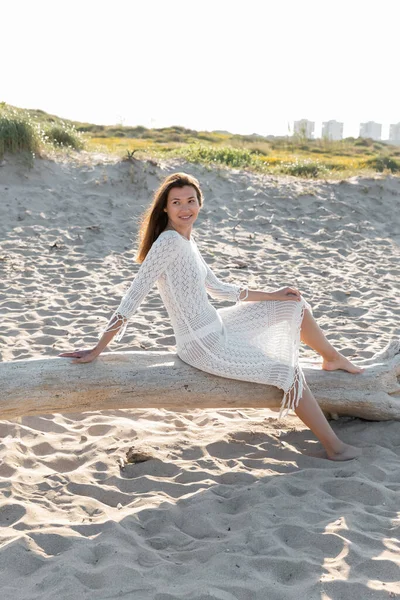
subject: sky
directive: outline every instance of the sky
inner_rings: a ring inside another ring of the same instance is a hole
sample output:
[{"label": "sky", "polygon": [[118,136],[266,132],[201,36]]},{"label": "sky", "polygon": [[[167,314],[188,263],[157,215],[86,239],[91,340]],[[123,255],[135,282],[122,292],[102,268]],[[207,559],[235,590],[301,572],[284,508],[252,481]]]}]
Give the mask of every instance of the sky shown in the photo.
[{"label": "sky", "polygon": [[358,136],[360,122],[373,121],[383,124],[383,138],[387,138],[390,123],[400,123],[399,38],[400,0],[240,0],[57,0],[0,0],[1,41],[0,76],[0,101],[24,108],[37,108],[68,119],[107,125],[117,124],[152,127],[182,126],[199,130],[225,130],[240,134],[285,135],[291,132],[294,120],[305,118],[316,122],[316,136],[320,133],[322,121],[333,119],[344,122],[344,136]]}]

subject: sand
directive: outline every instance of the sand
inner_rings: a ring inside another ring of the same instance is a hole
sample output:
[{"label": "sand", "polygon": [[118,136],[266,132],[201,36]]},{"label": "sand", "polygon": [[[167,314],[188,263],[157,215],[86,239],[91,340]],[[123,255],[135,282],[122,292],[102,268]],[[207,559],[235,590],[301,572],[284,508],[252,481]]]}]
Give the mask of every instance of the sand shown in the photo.
[{"label": "sand", "polygon": [[[267,410],[130,411],[117,409],[110,411],[47,415],[0,422],[0,583],[2,600],[104,599],[167,600],[384,599],[400,595],[399,503],[400,477],[400,423],[341,419],[332,423],[340,438],[363,448],[363,457],[341,465],[325,460],[321,445],[294,415],[280,421]],[[225,169],[212,169],[176,162],[146,161],[122,162],[103,156],[83,153],[64,161],[36,160],[31,170],[21,158],[7,158],[0,167],[0,361],[53,356],[65,350],[93,345],[139,266],[134,261],[137,220],[163,176],[181,169],[200,178],[206,201],[196,225],[196,240],[204,255],[221,278],[263,290],[296,284],[313,307],[314,315],[336,347],[354,360],[371,357],[399,333],[399,303],[400,179],[388,176],[331,182],[264,176]],[[121,343],[113,343],[109,350],[160,349],[174,351],[174,334],[155,287],[133,318]],[[125,464],[126,454],[130,447],[153,458],[139,464]],[[305,346],[301,358],[320,360]]]}]

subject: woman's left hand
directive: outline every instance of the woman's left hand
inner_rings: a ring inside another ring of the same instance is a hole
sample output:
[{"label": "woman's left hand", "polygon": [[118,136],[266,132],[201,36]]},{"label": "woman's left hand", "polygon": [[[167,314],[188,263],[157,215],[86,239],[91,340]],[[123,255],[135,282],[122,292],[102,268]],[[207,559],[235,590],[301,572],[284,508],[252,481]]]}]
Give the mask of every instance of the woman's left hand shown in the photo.
[{"label": "woman's left hand", "polygon": [[285,287],[271,293],[271,300],[285,301],[289,300],[294,301],[301,301],[301,295],[300,291],[295,288],[291,287]]}]

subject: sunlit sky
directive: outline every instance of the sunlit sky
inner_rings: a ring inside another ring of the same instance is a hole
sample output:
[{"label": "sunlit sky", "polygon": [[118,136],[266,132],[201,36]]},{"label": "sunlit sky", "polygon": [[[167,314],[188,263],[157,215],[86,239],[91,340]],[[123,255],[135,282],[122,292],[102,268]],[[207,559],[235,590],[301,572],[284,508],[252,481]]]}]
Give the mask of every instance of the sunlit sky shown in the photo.
[{"label": "sunlit sky", "polygon": [[306,118],[316,122],[316,135],[320,134],[322,121],[334,119],[344,122],[344,136],[358,135],[360,122],[373,120],[383,125],[383,139],[388,137],[389,124],[400,122],[399,32],[400,0],[338,0],[334,2],[323,0],[130,0],[34,0],[0,2],[1,39],[0,80],[0,100],[23,108],[38,108],[65,118],[101,124],[143,125],[147,127],[178,125],[200,130],[226,130],[236,133],[286,135],[294,120]]}]

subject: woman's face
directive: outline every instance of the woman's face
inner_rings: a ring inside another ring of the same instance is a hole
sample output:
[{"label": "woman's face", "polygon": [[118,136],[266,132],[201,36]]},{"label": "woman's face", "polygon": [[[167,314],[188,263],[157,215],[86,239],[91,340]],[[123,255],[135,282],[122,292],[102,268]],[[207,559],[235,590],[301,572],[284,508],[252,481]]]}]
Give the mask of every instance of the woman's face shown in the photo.
[{"label": "woman's face", "polygon": [[189,185],[186,185],[181,188],[177,187],[171,188],[168,195],[166,208],[163,208],[167,213],[170,222],[175,229],[186,229],[187,227],[192,225],[197,218],[200,208],[195,188]]}]

